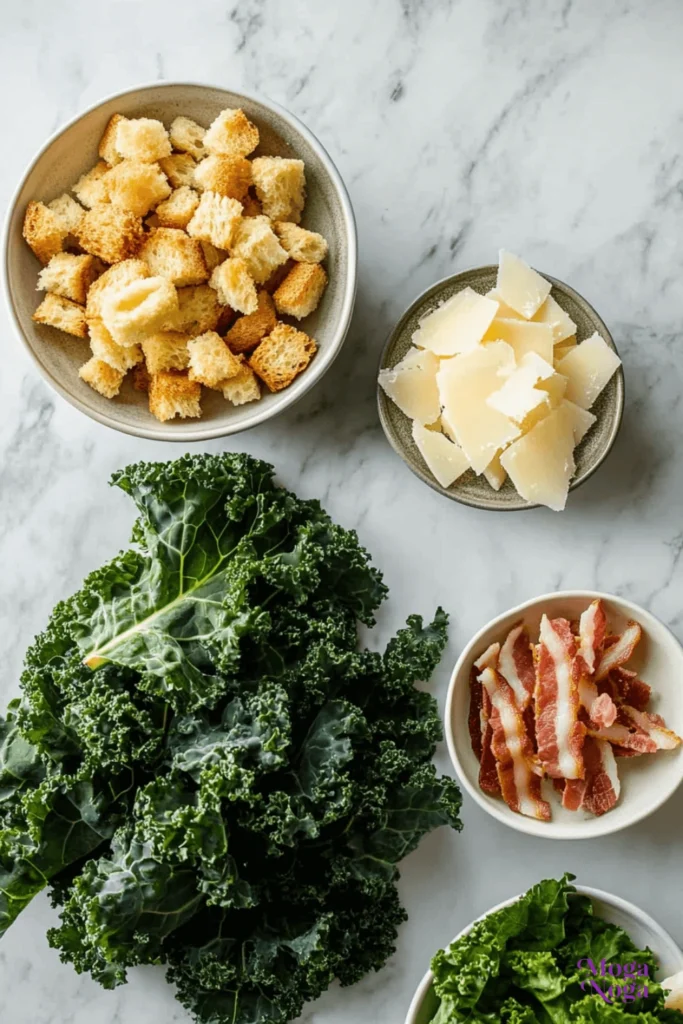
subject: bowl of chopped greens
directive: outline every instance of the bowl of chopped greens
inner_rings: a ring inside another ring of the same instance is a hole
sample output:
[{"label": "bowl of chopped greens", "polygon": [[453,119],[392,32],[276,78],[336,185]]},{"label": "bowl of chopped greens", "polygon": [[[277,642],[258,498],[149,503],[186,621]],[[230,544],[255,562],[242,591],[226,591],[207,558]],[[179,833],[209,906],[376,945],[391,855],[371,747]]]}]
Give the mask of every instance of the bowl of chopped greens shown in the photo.
[{"label": "bowl of chopped greens", "polygon": [[683,979],[671,978],[683,969],[683,954],[671,936],[647,914],[626,900],[599,890],[571,884],[574,876],[568,874],[559,880],[543,880],[525,893],[498,905],[463,929],[446,949],[437,951],[411,1002],[404,1024],[566,1024],[683,1024],[683,1015],[674,1007],[683,1005],[680,988]]}]

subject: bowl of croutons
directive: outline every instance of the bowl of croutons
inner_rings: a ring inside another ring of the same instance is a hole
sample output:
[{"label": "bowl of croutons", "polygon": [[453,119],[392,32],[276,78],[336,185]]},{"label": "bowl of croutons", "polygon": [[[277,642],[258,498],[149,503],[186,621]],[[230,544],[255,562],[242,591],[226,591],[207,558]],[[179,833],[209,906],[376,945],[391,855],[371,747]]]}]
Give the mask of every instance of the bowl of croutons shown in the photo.
[{"label": "bowl of croutons", "polygon": [[339,352],[350,324],[356,289],[356,234],[352,208],[341,177],[321,144],[294,116],[270,101],[216,87],[186,83],[159,83],[126,91],[92,107],[53,136],[30,165],[8,211],[3,248],[5,291],[18,335],[46,380],[75,407],[103,424],[134,435],[165,440],[193,441],[228,435],[259,424],[293,404],[321,378]]}]

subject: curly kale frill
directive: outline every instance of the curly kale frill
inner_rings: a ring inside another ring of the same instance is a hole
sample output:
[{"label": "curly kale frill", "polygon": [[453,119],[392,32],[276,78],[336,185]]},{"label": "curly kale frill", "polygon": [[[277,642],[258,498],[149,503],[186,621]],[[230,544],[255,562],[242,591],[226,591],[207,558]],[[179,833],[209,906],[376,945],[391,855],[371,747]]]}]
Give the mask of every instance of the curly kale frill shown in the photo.
[{"label": "curly kale frill", "polygon": [[0,935],[39,890],[49,884],[62,921],[48,936],[63,958],[110,988],[125,981],[127,967],[165,962],[180,999],[200,1020],[214,1024],[280,1024],[298,1015],[336,976],[346,985],[381,967],[393,950],[397,926],[404,918],[395,887],[398,863],[430,829],[446,824],[459,829],[460,794],[453,780],[438,778],[430,761],[441,731],[434,699],[413,683],[430,678],[446,642],[446,616],[441,610],[427,627],[414,615],[382,654],[357,650],[357,624],[369,624],[387,591],[354,533],[334,525],[316,501],[302,501],[274,484],[271,467],[244,455],[183,457],[169,464],[138,464],[116,474],[113,482],[131,495],[139,510],[131,548],[88,577],[79,593],[56,607],[48,627],[27,653],[21,696],[0,725]]}]

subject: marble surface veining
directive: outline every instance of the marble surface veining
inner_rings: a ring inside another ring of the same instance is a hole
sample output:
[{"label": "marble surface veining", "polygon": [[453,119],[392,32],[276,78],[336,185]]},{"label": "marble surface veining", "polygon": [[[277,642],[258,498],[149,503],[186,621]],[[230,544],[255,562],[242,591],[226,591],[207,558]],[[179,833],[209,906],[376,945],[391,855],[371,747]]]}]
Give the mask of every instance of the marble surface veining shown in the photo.
[{"label": "marble surface veining", "polygon": [[[101,2],[25,3],[3,5],[0,72],[4,93],[0,193],[5,207],[25,165],[50,132],[95,100],[131,85],[157,79],[195,80],[260,91],[292,109],[322,139],[348,184],[359,227],[360,271],[356,314],[344,351],[321,385],[281,419],[237,438],[190,448],[194,451],[243,450],[274,461],[282,481],[303,495],[320,497],[338,522],[357,528],[392,590],[373,643],[379,643],[413,610],[429,615],[440,601],[452,615],[451,645],[432,686],[443,705],[449,671],[460,647],[489,617],[534,594],[572,586],[607,590],[643,603],[683,637],[680,576],[683,495],[681,313],[683,181],[683,8],[677,0],[372,0],[286,0]],[[427,285],[454,270],[493,261],[502,244],[586,294],[610,326],[626,365],[627,407],[622,431],[609,462],[570,501],[566,513],[481,514],[445,501],[411,475],[384,442],[375,409],[375,371],[382,341],[406,305]],[[16,694],[23,651],[54,605],[127,540],[132,518],[129,500],[106,486],[111,471],[132,460],[174,458],[182,449],[120,435],[86,419],[54,395],[19,350],[4,312],[0,389],[0,633],[3,653],[2,704]],[[463,834],[433,833],[402,866],[401,892],[410,915],[389,965],[350,990],[333,989],[304,1013],[308,1024],[382,1024],[400,1021],[432,953],[478,913],[549,873],[574,870],[582,881],[636,899],[683,943],[679,884],[683,820],[683,792],[651,818],[620,836],[566,845],[524,837],[493,821],[465,798]],[[0,1021],[4,1024],[150,1024],[188,1021],[157,969],[133,970],[131,984],[110,994],[61,964],[44,937],[56,914],[40,896],[0,944]],[[450,771],[443,749],[438,764]]]}]

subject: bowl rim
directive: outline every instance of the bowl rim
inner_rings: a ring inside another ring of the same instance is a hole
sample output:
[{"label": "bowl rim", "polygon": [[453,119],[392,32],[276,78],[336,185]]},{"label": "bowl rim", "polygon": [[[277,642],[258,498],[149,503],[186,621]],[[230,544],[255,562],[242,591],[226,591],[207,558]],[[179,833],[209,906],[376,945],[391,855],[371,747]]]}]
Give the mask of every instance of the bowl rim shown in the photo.
[{"label": "bowl rim", "polygon": [[[577,884],[575,887],[578,892],[589,897],[592,901],[598,900],[634,917],[656,934],[662,945],[667,945],[677,953],[683,969],[683,952],[670,934],[644,910],[624,898],[597,888]],[[418,1012],[433,982],[433,973],[429,968],[419,983],[410,1004],[405,1019],[405,1024],[415,1024]],[[497,911],[517,902],[525,893],[520,893],[496,905],[474,919],[450,941],[456,941],[464,936],[480,921]]]},{"label": "bowl rim", "polygon": [[[501,512],[512,512],[525,511],[545,506],[519,498],[519,504],[502,506],[453,493],[439,484],[427,470],[408,461],[403,448],[396,438],[389,422],[388,409],[391,401],[379,384],[379,372],[383,369],[387,353],[405,323],[420,305],[447,286],[474,273],[497,272],[497,264],[485,264],[471,267],[441,278],[423,290],[402,313],[387,337],[381,351],[377,372],[376,390],[378,414],[384,433],[392,448],[412,473],[439,494],[457,503],[484,511]],[[591,468],[580,475],[574,477],[569,486],[570,492],[578,488],[597,472],[612,450],[619,432],[623,418],[625,402],[625,376],[622,362],[614,376],[618,381],[616,400],[616,417],[613,429],[604,450]],[[591,303],[570,285],[542,271],[538,271],[553,286],[565,291],[579,305],[585,307],[596,323],[602,335],[618,356],[619,354],[612,333]]]},{"label": "bowl rim", "polygon": [[610,824],[610,815],[605,815],[590,822],[581,822],[588,828],[569,828],[560,835],[544,830],[545,823],[514,813],[509,813],[506,804],[487,798],[469,779],[460,760],[453,729],[453,715],[457,679],[464,664],[468,662],[474,649],[488,631],[504,619],[520,616],[530,608],[559,599],[581,599],[590,602],[597,599],[622,605],[646,628],[648,620],[652,620],[667,633],[683,656],[683,646],[669,627],[650,611],[620,596],[598,591],[574,589],[547,593],[529,599],[493,617],[476,632],[464,647],[455,664],[449,680],[444,715],[444,732],[449,755],[459,781],[479,807],[506,826],[525,834],[549,840],[564,841],[588,840],[603,837],[626,829],[649,817],[671,798],[683,782],[683,758],[679,757],[678,780],[674,788],[663,794],[654,794],[652,801],[625,822]]},{"label": "bowl rim", "polygon": [[[147,439],[177,442],[204,441],[240,433],[276,417],[301,399],[321,380],[340,352],[350,326],[357,290],[358,247],[356,221],[349,194],[341,176],[327,150],[308,127],[293,113],[263,94],[197,80],[161,80],[141,83],[106,95],[92,103],[54,131],[30,160],[23,171],[7,205],[0,243],[0,278],[6,306],[15,336],[46,382],[73,407],[93,420],[122,433]],[[10,224],[27,178],[52,144],[86,116],[106,104],[137,92],[180,87],[228,92],[270,109],[304,137],[317,154],[332,182],[341,204],[348,269],[347,278],[337,325],[329,344],[313,363],[311,370],[317,367],[317,372],[302,375],[300,390],[287,395],[288,388],[280,393],[282,404],[252,412],[246,420],[235,426],[228,424],[210,427],[176,425],[171,428],[155,421],[148,426],[115,421],[105,413],[86,407],[77,396],[66,389],[42,365],[24,333],[16,311],[10,288]]]}]

